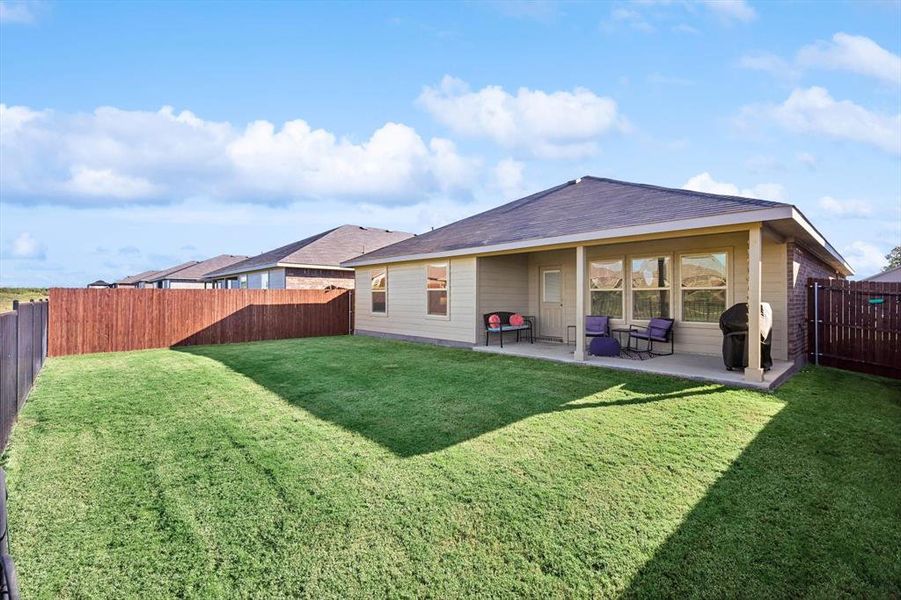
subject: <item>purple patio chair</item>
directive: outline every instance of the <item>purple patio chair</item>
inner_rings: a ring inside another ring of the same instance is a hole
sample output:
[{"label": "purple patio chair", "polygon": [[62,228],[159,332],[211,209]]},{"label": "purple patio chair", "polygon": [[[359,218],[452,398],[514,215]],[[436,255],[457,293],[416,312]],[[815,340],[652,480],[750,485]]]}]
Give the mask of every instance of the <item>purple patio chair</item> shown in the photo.
[{"label": "purple patio chair", "polygon": [[[639,358],[642,352],[646,352],[650,355],[655,356],[659,356],[672,355],[674,351],[673,330],[674,319],[664,318],[652,318],[649,322],[648,326],[643,328],[635,326],[630,326],[629,341],[629,349],[639,353]],[[669,352],[658,353],[654,351],[654,342],[660,343],[669,344],[670,348]],[[637,340],[644,340],[648,346],[646,350],[639,350]],[[633,349],[631,341],[636,339],[636,344]]]},{"label": "purple patio chair", "polygon": [[607,316],[596,316],[590,315],[585,317],[585,335],[588,337],[598,337],[609,336],[610,322],[610,318]]}]

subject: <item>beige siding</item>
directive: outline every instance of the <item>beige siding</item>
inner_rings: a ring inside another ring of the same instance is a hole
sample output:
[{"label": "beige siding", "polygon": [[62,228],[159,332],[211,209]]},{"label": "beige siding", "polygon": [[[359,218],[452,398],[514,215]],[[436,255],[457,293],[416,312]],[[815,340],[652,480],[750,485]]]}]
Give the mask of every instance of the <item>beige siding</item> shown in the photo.
[{"label": "beige siding", "polygon": [[204,282],[182,281],[169,281],[169,289],[200,289],[204,288]]},{"label": "beige siding", "polygon": [[388,265],[387,288],[387,315],[372,314],[371,307],[369,274],[371,267],[356,269],[356,302],[355,325],[357,330],[469,343],[475,343],[476,323],[476,293],[477,263],[475,257],[454,258],[450,261],[449,288],[449,314],[447,318],[426,315],[426,262],[405,263]]},{"label": "beige siding", "polygon": [[503,311],[518,312],[524,314],[530,313],[528,272],[529,264],[527,254],[484,257],[478,259],[478,314],[482,315],[495,311]]},{"label": "beige siding", "polygon": [[786,272],[786,244],[777,242],[764,237],[762,249],[762,281],[761,289],[762,301],[769,302],[773,310],[772,355],[774,359],[787,360],[788,356],[787,345],[787,300],[788,294]]}]

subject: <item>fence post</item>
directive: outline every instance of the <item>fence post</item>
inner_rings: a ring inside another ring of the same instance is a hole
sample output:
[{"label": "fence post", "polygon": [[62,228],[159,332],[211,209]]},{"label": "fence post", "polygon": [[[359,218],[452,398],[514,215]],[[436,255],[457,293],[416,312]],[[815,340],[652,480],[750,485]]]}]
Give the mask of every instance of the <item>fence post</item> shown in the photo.
[{"label": "fence post", "polygon": [[818,292],[819,287],[818,282],[814,281],[814,317],[813,321],[814,333],[814,350],[815,364],[819,366],[819,315]]}]

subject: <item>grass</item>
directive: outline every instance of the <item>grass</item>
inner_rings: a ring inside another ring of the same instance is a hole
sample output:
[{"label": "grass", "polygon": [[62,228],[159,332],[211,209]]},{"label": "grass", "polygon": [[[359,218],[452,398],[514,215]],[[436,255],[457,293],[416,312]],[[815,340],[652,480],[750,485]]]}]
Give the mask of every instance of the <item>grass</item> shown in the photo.
[{"label": "grass", "polygon": [[32,300],[43,300],[48,298],[48,288],[4,288],[0,287],[0,312],[4,312],[12,310],[12,304],[14,300],[18,300],[22,302],[26,302]]},{"label": "grass", "polygon": [[628,597],[899,596],[901,584],[901,388],[897,382],[825,369],[807,369],[772,395],[680,380],[394,342],[344,337],[70,357],[48,360],[15,430],[8,455],[12,549],[24,597],[460,597]]}]

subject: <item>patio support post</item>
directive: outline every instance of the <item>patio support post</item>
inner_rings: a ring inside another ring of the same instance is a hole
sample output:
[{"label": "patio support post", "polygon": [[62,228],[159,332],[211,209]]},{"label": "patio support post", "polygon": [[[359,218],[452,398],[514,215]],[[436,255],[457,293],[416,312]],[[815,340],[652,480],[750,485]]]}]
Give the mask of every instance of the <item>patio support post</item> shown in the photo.
[{"label": "patio support post", "polygon": [[760,321],[762,264],[762,239],[760,223],[754,223],[749,230],[748,262],[749,266],[748,284],[748,364],[744,372],[746,381],[762,382],[764,373],[761,367]]},{"label": "patio support post", "polygon": [[586,284],[586,259],[585,246],[580,245],[576,247],[576,344],[574,354],[574,359],[578,361],[585,361],[585,318],[586,312],[585,308]]}]

